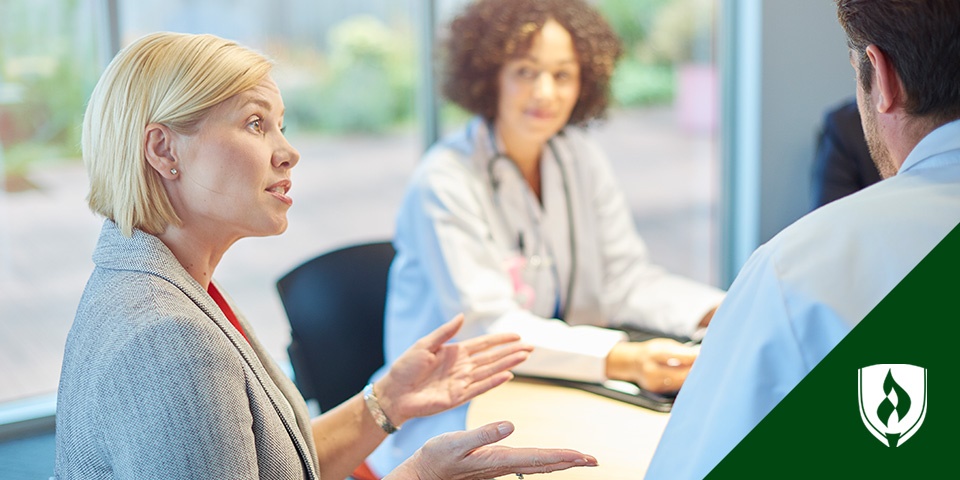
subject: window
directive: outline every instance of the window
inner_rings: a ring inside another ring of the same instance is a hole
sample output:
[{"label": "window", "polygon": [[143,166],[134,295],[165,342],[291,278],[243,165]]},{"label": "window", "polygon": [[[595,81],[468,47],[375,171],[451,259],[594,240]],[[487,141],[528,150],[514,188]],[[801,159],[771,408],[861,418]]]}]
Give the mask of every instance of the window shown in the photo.
[{"label": "window", "polygon": [[91,269],[90,252],[95,241],[99,223],[85,207],[85,175],[79,159],[80,124],[83,108],[102,67],[100,27],[94,1],[39,0],[30,2],[1,2],[4,13],[0,18],[0,340],[0,402],[54,392],[57,385],[63,344],[85,281]]},{"label": "window", "polygon": [[[172,0],[166,2],[117,0],[120,46],[156,30],[214,33],[260,50],[278,62],[273,75],[282,90],[287,109],[288,136],[303,156],[294,172],[289,230],[282,236],[240,241],[224,257],[215,275],[254,326],[269,352],[282,361],[289,338],[287,323],[273,285],[281,275],[316,254],[352,242],[390,238],[404,186],[424,147],[421,132],[427,119],[414,105],[420,78],[423,14],[410,2],[371,0],[356,2]],[[86,208],[87,179],[79,154],[79,132],[84,105],[110,54],[103,32],[109,31],[102,2],[91,0],[43,0],[15,2],[0,0],[4,12],[0,21],[0,291],[0,403],[56,392],[63,345],[84,285],[93,267],[91,256],[102,222]],[[615,109],[592,133],[612,161],[654,260],[674,271],[702,281],[715,281],[714,229],[717,192],[715,71],[713,61],[711,0],[599,0],[595,3],[612,19],[628,50],[614,78]],[[465,2],[461,0],[437,1],[438,24],[443,25]],[[445,107],[442,119],[450,129],[467,119]]]},{"label": "window", "polygon": [[[279,237],[243,240],[227,253],[215,275],[254,326],[270,354],[284,360],[290,332],[273,284],[282,274],[318,253],[347,243],[391,237],[395,212],[407,180],[422,150],[413,100],[417,77],[413,18],[406,3],[374,0],[353,3],[292,1],[274,2],[177,1],[149,2],[127,0],[118,2],[121,47],[147,33],[160,30],[218,34],[265,53],[277,62],[273,75],[284,95],[288,136],[303,157],[294,171],[289,231]],[[0,390],[0,403],[56,392],[64,343],[85,283],[93,267],[91,256],[102,221],[88,210],[84,201],[88,185],[79,150],[79,135],[84,105],[107,60],[100,59],[96,32],[108,31],[90,20],[102,16],[95,1],[46,0],[34,2],[4,2],[0,27],[0,133],[4,186],[0,193]]]},{"label": "window", "polygon": [[648,246],[652,260],[673,272],[707,283],[717,284],[717,208],[720,186],[717,113],[718,78],[714,55],[716,0],[602,0],[596,3],[624,42],[625,53],[616,70],[611,85],[615,103],[607,120],[594,127],[594,136],[611,161],[632,209],[638,230]]}]

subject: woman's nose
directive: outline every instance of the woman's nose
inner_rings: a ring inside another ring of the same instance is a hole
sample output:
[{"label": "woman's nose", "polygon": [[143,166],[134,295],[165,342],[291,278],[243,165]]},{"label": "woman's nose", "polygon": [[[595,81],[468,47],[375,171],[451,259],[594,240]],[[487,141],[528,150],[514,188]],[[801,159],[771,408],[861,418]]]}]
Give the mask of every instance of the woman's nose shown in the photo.
[{"label": "woman's nose", "polygon": [[281,147],[276,151],[273,157],[273,163],[276,168],[292,168],[299,162],[300,154],[298,150],[294,147],[283,137]]},{"label": "woman's nose", "polygon": [[553,96],[556,87],[553,75],[549,72],[544,71],[539,74],[535,81],[534,90],[535,95],[539,98],[549,98]]}]

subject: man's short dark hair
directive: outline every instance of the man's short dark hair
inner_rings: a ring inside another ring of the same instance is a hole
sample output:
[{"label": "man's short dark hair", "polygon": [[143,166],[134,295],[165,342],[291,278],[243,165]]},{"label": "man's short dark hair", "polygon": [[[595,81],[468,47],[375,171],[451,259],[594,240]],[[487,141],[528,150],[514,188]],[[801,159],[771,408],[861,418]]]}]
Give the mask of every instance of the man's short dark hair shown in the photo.
[{"label": "man's short dark hair", "polygon": [[871,89],[870,80],[874,70],[865,52],[867,46],[874,44],[888,57],[904,86],[907,96],[905,108],[908,114],[920,117],[928,117],[940,123],[960,118],[960,0],[837,0],[839,21],[847,35],[849,47],[858,55],[859,80],[864,90],[869,93]]},{"label": "man's short dark hair", "polygon": [[505,63],[528,52],[535,34],[539,32],[548,19],[553,19],[569,32],[581,67],[581,85],[579,97],[567,123],[581,125],[604,115],[609,101],[609,83],[616,61],[622,53],[620,40],[600,14],[582,0],[479,0],[467,7],[465,11],[452,22],[445,41],[446,68],[443,92],[447,98],[467,110],[491,121],[496,117],[499,97],[499,73]]}]

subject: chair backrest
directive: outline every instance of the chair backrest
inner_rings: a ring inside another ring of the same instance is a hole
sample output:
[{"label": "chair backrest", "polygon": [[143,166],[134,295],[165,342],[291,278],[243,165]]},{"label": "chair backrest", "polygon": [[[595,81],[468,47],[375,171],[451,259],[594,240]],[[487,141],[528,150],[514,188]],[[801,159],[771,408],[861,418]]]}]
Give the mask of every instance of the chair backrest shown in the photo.
[{"label": "chair backrest", "polygon": [[371,375],[384,364],[383,347],[383,319],[389,266],[395,254],[393,246],[388,241],[346,247],[323,254],[293,269],[277,282],[277,288],[291,327],[292,340],[288,350],[295,377],[295,383],[305,399],[316,399],[322,411],[328,411],[362,390]]}]

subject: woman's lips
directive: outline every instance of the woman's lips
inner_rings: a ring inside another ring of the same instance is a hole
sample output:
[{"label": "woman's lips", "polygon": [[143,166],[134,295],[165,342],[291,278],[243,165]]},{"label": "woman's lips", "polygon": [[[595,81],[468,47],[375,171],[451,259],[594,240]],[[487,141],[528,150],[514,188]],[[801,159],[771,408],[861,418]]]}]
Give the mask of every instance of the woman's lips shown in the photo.
[{"label": "woman's lips", "polygon": [[540,110],[527,110],[526,113],[529,116],[541,120],[549,120],[555,118],[557,115],[550,111]]},{"label": "woman's lips", "polygon": [[288,180],[283,180],[272,185],[265,190],[276,198],[289,206],[293,204],[292,198],[286,195],[292,186],[292,183]]}]

